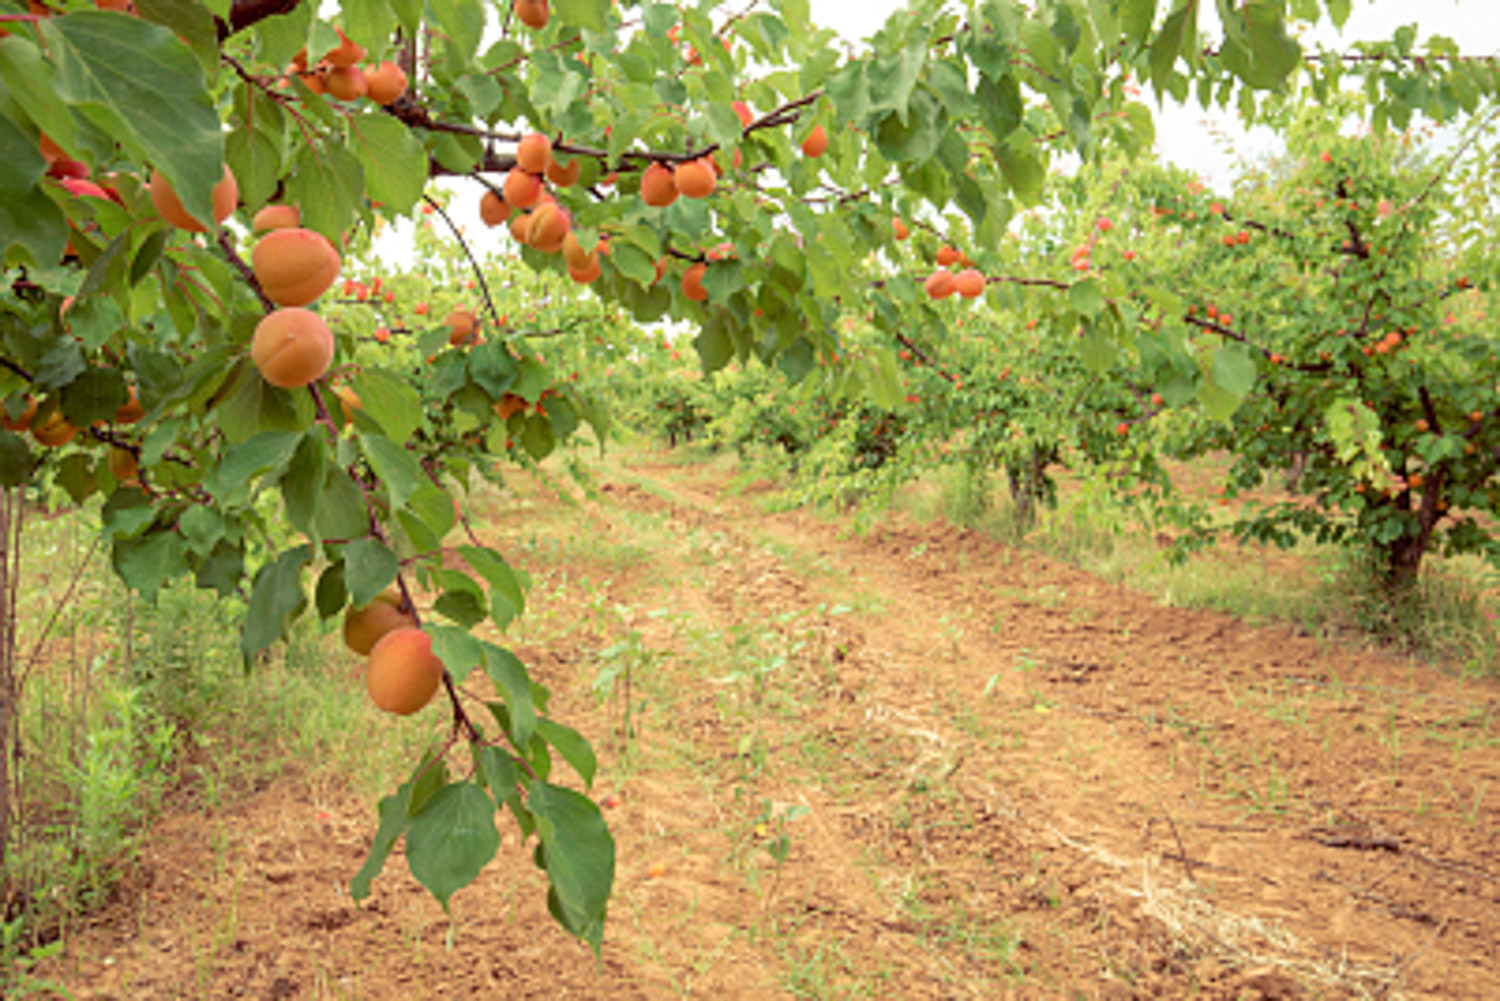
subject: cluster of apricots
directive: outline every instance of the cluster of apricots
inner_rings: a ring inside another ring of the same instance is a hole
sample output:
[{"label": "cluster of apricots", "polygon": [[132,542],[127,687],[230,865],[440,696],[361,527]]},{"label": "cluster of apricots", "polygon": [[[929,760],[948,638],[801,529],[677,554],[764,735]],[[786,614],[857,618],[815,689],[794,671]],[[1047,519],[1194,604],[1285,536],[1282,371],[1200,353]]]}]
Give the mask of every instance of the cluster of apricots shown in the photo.
[{"label": "cluster of apricots", "polygon": [[366,657],[365,680],[370,697],[381,710],[401,715],[410,715],[425,706],[437,691],[444,673],[443,662],[433,653],[431,637],[420,629],[414,611],[395,587],[387,589],[366,605],[346,610],[343,632],[346,644],[358,655]]},{"label": "cluster of apricots", "polygon": [[[948,245],[943,245],[936,253],[938,268],[925,280],[925,290],[929,297],[935,300],[944,299],[956,293],[965,298],[976,298],[983,294],[987,284],[985,276],[973,266],[967,255]],[[956,273],[951,270],[953,264],[961,264],[964,269]]]},{"label": "cluster of apricots", "polygon": [[385,61],[365,71],[357,63],[366,56],[364,48],[350,40],[339,30],[340,44],[327,53],[310,68],[305,47],[293,58],[291,70],[312,92],[329,95],[345,102],[367,98],[383,106],[393,104],[406,93],[408,85],[406,73],[396,63]]},{"label": "cluster of apricots", "polygon": [[550,138],[537,132],[522,137],[517,147],[515,167],[508,173],[500,190],[487,190],[480,200],[480,216],[487,226],[496,227],[508,222],[511,234],[519,242],[545,253],[562,253],[572,279],[579,284],[593,283],[601,274],[600,255],[609,251],[606,243],[600,242],[587,248],[572,230],[572,216],[547,190],[547,181],[558,187],[568,187],[578,182],[583,162],[575,158],[566,164],[554,156]]}]

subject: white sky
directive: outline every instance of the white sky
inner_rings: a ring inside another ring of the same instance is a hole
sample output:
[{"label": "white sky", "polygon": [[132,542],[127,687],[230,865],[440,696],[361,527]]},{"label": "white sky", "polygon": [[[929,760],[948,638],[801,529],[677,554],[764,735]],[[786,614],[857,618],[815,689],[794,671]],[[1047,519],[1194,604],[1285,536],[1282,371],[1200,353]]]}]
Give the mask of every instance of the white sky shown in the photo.
[{"label": "white sky", "polygon": [[[1346,49],[1351,42],[1390,39],[1398,26],[1418,24],[1418,49],[1429,36],[1440,35],[1455,39],[1466,55],[1500,55],[1500,0],[1354,0],[1354,9],[1341,34],[1327,25],[1301,39],[1305,48]],[[1233,112],[1205,112],[1194,105],[1157,107],[1148,87],[1143,98],[1151,106],[1156,124],[1158,153],[1166,160],[1193,171],[1213,187],[1227,189],[1234,175],[1237,159],[1255,160],[1279,147],[1275,133],[1263,127],[1248,131],[1241,128]],[[856,41],[872,34],[907,0],[811,0],[812,20]],[[410,223],[404,221],[388,228],[376,244],[376,255],[394,263],[411,264]],[[478,190],[466,183],[456,186],[463,193],[451,203],[450,214],[470,235],[485,231],[477,216]],[[1200,31],[1217,34],[1217,20],[1213,4],[1204,0]]]}]

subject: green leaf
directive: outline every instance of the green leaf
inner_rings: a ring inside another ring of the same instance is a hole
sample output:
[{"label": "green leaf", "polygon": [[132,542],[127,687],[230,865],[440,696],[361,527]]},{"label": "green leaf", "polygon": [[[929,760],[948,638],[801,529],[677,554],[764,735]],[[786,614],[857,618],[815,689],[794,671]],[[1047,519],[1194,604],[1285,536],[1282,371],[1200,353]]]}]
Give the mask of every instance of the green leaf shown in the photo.
[{"label": "green leaf", "polygon": [[262,130],[246,122],[226,135],[225,158],[236,177],[244,203],[248,206],[262,205],[273,196],[279,183],[282,170],[281,151],[275,141]]},{"label": "green leaf", "polygon": [[536,822],[551,888],[549,907],[558,921],[574,935],[590,944],[597,954],[601,946],[606,908],[613,884],[615,864],[615,844],[597,804],[578,792],[542,781],[532,781],[527,804]]},{"label": "green leaf", "polygon": [[148,160],[165,174],[189,214],[209,224],[213,219],[212,188],[222,180],[223,129],[197,58],[169,29],[117,12],[84,10],[39,22],[56,67],[55,86],[59,95],[123,145],[133,156]]},{"label": "green leaf", "polygon": [[536,710],[532,695],[531,681],[522,662],[511,652],[488,642],[483,642],[485,672],[504,699],[508,710],[507,733],[517,749],[525,749],[529,744],[536,725]]},{"label": "green leaf", "polygon": [[33,190],[46,171],[47,164],[35,141],[5,115],[0,113],[0,195],[8,197],[26,195]]},{"label": "green leaf", "polygon": [[269,431],[257,435],[249,440],[226,449],[218,463],[204,480],[204,488],[222,504],[236,503],[248,495],[251,481],[260,474],[283,467],[291,457],[302,438],[302,434],[286,431]]},{"label": "green leaf", "polygon": [[190,45],[202,64],[204,73],[211,77],[217,74],[219,55],[219,42],[213,16],[206,5],[192,0],[134,0],[135,12],[143,19],[165,26]]},{"label": "green leaf", "polygon": [[37,47],[30,39],[13,35],[0,39],[0,80],[37,126],[67,151],[77,154],[78,124],[57,89],[53,63],[42,58]]},{"label": "green leaf", "polygon": [[327,471],[328,448],[318,428],[303,435],[280,481],[280,488],[289,519],[296,529],[310,536],[316,534],[315,520]]},{"label": "green leaf", "polygon": [[411,781],[403,784],[394,793],[381,799],[378,808],[378,828],[365,862],[350,884],[351,897],[357,902],[366,899],[370,893],[370,885],[374,878],[379,875],[389,854],[398,838],[405,832],[409,820],[408,811],[412,789]]},{"label": "green leaf", "polygon": [[383,369],[366,368],[353,380],[353,387],[360,400],[364,413],[377,423],[391,441],[402,442],[409,440],[422,421],[422,408],[420,396],[414,386]]},{"label": "green leaf", "polygon": [[426,479],[417,460],[403,447],[387,438],[372,434],[361,434],[359,438],[364,452],[376,474],[385,485],[389,495],[392,510],[402,507],[417,489]]},{"label": "green leaf", "polygon": [[438,623],[425,623],[422,629],[432,637],[434,653],[442,660],[456,684],[462,684],[472,670],[483,663],[484,653],[479,641],[467,630]]},{"label": "green leaf", "polygon": [[1023,136],[1000,144],[994,150],[996,161],[1007,183],[1019,201],[1026,205],[1034,205],[1040,200],[1046,176],[1046,168],[1037,155],[1030,140]]},{"label": "green leaf", "polygon": [[251,598],[246,612],[241,643],[241,651],[247,659],[265,649],[284,635],[292,622],[307,604],[299,575],[312,560],[312,549],[305,544],[284,552],[273,562],[262,567],[255,577]]},{"label": "green leaf", "polygon": [[164,582],[180,575],[186,569],[183,540],[174,530],[164,529],[136,537],[117,540],[114,545],[112,556],[113,563],[121,578],[150,602],[154,603],[159,589]]},{"label": "green leaf", "polygon": [[1069,303],[1074,310],[1086,317],[1094,317],[1104,305],[1104,297],[1098,281],[1093,278],[1086,278],[1071,284],[1068,293]]},{"label": "green leaf", "polygon": [[61,396],[63,413],[76,427],[85,428],[96,421],[111,421],[118,408],[128,401],[128,391],[122,375],[117,369],[91,368],[82,373],[62,390]]},{"label": "green leaf", "polygon": [[472,882],[495,855],[500,841],[495,825],[496,804],[478,785],[470,782],[458,782],[443,787],[410,819],[406,831],[406,857],[412,875],[437,898],[446,911],[453,893]]},{"label": "green leaf", "polygon": [[369,517],[362,492],[346,470],[330,463],[324,484],[322,497],[317,509],[315,524],[319,537],[326,539],[348,539],[361,537],[369,531]]},{"label": "green leaf", "polygon": [[610,6],[609,0],[553,0],[554,14],[565,24],[600,32],[608,30]]},{"label": "green leaf", "polygon": [[1151,46],[1149,57],[1153,85],[1159,100],[1168,93],[1168,83],[1179,55],[1183,55],[1191,61],[1196,55],[1196,31],[1197,3],[1183,4],[1178,0],[1180,5],[1166,19],[1161,30]]},{"label": "green leaf", "polygon": [[337,246],[341,244],[344,233],[354,221],[356,209],[363,202],[365,179],[360,162],[345,146],[328,141],[320,143],[297,143],[298,151],[294,159],[294,174],[286,182],[287,200],[299,206],[303,226],[318,231]]},{"label": "green leaf", "polygon": [[1223,345],[1214,352],[1212,374],[1215,383],[1229,393],[1242,398],[1253,388],[1257,375],[1256,363],[1249,351],[1242,345],[1232,343]]},{"label": "green leaf", "polygon": [[[44,267],[54,266],[62,258],[68,238],[66,216],[58,205],[39,188],[19,196],[8,195],[0,198],[0,265],[10,258],[12,248],[19,246],[28,252],[36,263]],[[0,53],[0,65],[5,61]]]},{"label": "green leaf", "polygon": [[301,432],[312,426],[317,415],[310,394],[303,392],[294,393],[268,384],[247,360],[243,359],[229,370],[227,378],[233,381],[218,407],[219,427],[231,442],[243,442],[258,434],[280,429]]},{"label": "green leaf", "polygon": [[349,543],[344,550],[345,568],[345,581],[352,604],[356,607],[364,607],[396,580],[399,567],[397,556],[383,543],[374,539],[358,539]]},{"label": "green leaf", "polygon": [[28,482],[35,461],[25,440],[13,432],[0,429],[0,486],[9,487],[16,487]]},{"label": "green leaf", "polygon": [[203,556],[210,552],[224,534],[224,522],[222,516],[212,508],[202,505],[190,505],[178,519],[178,527],[188,544],[189,549],[194,555]]},{"label": "green leaf", "polygon": [[472,59],[478,47],[485,25],[484,6],[477,0],[428,0],[428,6],[434,14],[438,23],[445,30],[449,42],[465,62]]},{"label": "green leaf", "polygon": [[63,487],[75,504],[80,504],[98,488],[98,477],[95,465],[88,456],[80,453],[74,453],[65,457],[58,465],[54,474],[54,481]]},{"label": "green leaf", "polygon": [[524,593],[513,571],[502,557],[495,551],[474,546],[464,546],[459,549],[460,556],[487,581],[491,589],[490,597],[491,615],[498,629],[504,630],[524,609]]},{"label": "green leaf", "polygon": [[380,110],[361,115],[350,116],[349,122],[355,150],[367,182],[369,199],[384,203],[388,210],[402,215],[421,199],[429,174],[429,159],[426,151],[411,129],[395,118]]},{"label": "green leaf", "polygon": [[557,750],[562,757],[580,776],[587,787],[591,787],[593,778],[597,771],[597,758],[588,741],[577,730],[546,718],[538,718],[535,731]]}]

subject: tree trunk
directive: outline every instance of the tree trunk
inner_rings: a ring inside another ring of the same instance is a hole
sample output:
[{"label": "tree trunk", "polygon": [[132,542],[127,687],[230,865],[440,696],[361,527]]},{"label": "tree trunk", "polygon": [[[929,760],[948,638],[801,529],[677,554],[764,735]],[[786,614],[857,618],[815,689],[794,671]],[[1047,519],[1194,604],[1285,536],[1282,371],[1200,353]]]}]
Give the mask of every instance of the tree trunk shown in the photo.
[{"label": "tree trunk", "polygon": [[1392,593],[1409,591],[1417,582],[1421,563],[1429,547],[1433,531],[1441,516],[1438,506],[1443,496],[1445,483],[1442,467],[1431,471],[1429,480],[1422,494],[1420,505],[1413,511],[1418,521],[1417,534],[1400,537],[1385,546],[1386,563],[1386,587]]},{"label": "tree trunk", "polygon": [[0,493],[0,901],[9,898],[8,861],[11,831],[10,823],[15,805],[12,800],[12,764],[16,750],[18,699],[15,655],[14,584],[13,576],[18,569],[19,509],[23,489],[7,489]]}]

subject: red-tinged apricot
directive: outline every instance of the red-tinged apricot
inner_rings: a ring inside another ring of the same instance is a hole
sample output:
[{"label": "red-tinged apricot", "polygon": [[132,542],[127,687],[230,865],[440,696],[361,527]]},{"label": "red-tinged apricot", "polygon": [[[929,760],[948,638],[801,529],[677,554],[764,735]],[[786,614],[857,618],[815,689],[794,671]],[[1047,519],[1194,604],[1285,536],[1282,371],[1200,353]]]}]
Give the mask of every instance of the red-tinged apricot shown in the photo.
[{"label": "red-tinged apricot", "polygon": [[351,650],[362,656],[368,656],[380,639],[398,628],[416,628],[416,620],[409,610],[402,611],[403,599],[396,587],[390,587],[378,595],[367,605],[357,608],[351,606],[345,613],[343,633],[346,644]]},{"label": "red-tinged apricot", "polygon": [[893,232],[896,240],[901,241],[906,240],[910,234],[907,226],[900,217],[895,217],[892,222]]},{"label": "red-tinged apricot", "polygon": [[54,410],[44,423],[32,427],[31,432],[34,438],[39,444],[49,447],[58,447],[71,441],[78,434],[78,428],[66,419],[61,410]]},{"label": "red-tinged apricot", "polygon": [[335,98],[346,101],[353,101],[365,96],[368,92],[368,85],[363,71],[357,66],[336,67],[330,70],[325,81],[326,92]]},{"label": "red-tinged apricot", "polygon": [[482,197],[479,208],[481,219],[485,225],[494,228],[509,219],[513,208],[498,194],[492,190],[487,190]]},{"label": "red-tinged apricot", "polygon": [[329,241],[316,231],[300,228],[272,230],[258,241],[252,253],[252,268],[267,298],[281,306],[305,306],[318,298],[335,282],[341,266],[341,258]]},{"label": "red-tinged apricot", "polygon": [[743,128],[748,128],[754,120],[754,115],[745,101],[733,101],[731,106],[738,118]]},{"label": "red-tinged apricot", "polygon": [[550,18],[550,7],[547,0],[515,0],[514,9],[517,18],[524,24],[531,28],[538,30],[545,28]]},{"label": "red-tinged apricot", "polygon": [[531,133],[522,138],[517,146],[516,159],[520,168],[533,175],[542,175],[551,160],[551,141],[547,136],[540,133]]},{"label": "red-tinged apricot", "polygon": [[365,73],[367,96],[378,104],[385,106],[393,104],[405,94],[408,88],[408,79],[406,73],[395,62],[383,61],[376,68]]},{"label": "red-tinged apricot", "polygon": [[[188,213],[165,176],[158,170],[153,170],[149,185],[150,197],[160,216],[174,226],[192,232],[206,232],[207,226]],[[233,212],[238,203],[238,185],[233,173],[226,163],[221,181],[212,188],[212,202],[216,223],[221,223]]]},{"label": "red-tinged apricot", "polygon": [[810,158],[820,157],[826,150],[828,142],[827,134],[822,124],[816,124],[804,139],[801,145],[803,154]]},{"label": "red-tinged apricot", "polygon": [[277,205],[267,205],[257,212],[252,221],[252,230],[258,232],[273,230],[296,228],[300,226],[300,210],[295,206],[279,204]]},{"label": "red-tinged apricot", "polygon": [[545,177],[558,187],[569,187],[577,183],[581,173],[583,163],[581,159],[576,157],[564,165],[555,156],[548,162],[545,172]]},{"label": "red-tinged apricot", "polygon": [[501,420],[505,420],[515,413],[524,411],[527,406],[525,399],[517,394],[506,392],[501,399],[493,404],[493,410]]},{"label": "red-tinged apricot", "polygon": [[601,276],[602,272],[602,266],[599,260],[595,256],[586,267],[580,269],[569,266],[569,275],[577,284],[589,284]]},{"label": "red-tinged apricot", "polygon": [[334,336],[319,315],[304,308],[290,307],[277,310],[263,318],[257,326],[251,341],[251,359],[267,383],[286,389],[300,388],[314,382],[327,371],[334,355]]},{"label": "red-tinged apricot", "polygon": [[378,639],[370,651],[366,672],[367,689],[373,701],[382,710],[400,715],[410,715],[425,706],[436,692],[443,677],[444,669],[442,661],[433,653],[431,637],[413,625],[391,629]]},{"label": "red-tinged apricot", "polygon": [[373,336],[376,342],[381,344],[385,344],[389,342],[391,335],[390,329],[383,327],[379,327],[374,331]]},{"label": "red-tinged apricot", "polygon": [[528,244],[531,226],[534,213],[517,213],[511,217],[509,228],[513,238],[521,244]]},{"label": "red-tinged apricot", "polygon": [[343,386],[337,386],[332,389],[333,394],[339,399],[343,425],[349,425],[352,421],[352,411],[362,409],[362,402],[359,396],[351,387]]},{"label": "red-tinged apricot", "polygon": [[708,294],[702,283],[703,278],[707,270],[707,264],[700,262],[689,267],[682,278],[681,287],[684,294],[690,301],[700,302],[707,300]]},{"label": "red-tinged apricot", "polygon": [[545,203],[534,212],[528,236],[528,244],[536,249],[545,253],[555,253],[560,250],[570,230],[570,221],[566,212],[554,203]]},{"label": "red-tinged apricot", "polygon": [[7,411],[0,409],[0,421],[7,430],[21,432],[29,430],[32,420],[38,411],[39,405],[35,397],[27,395],[27,408],[13,420]]},{"label": "red-tinged apricot", "polygon": [[672,170],[658,162],[653,162],[642,174],[640,191],[642,199],[648,205],[655,207],[666,207],[675,201],[679,194]]},{"label": "red-tinged apricot", "polygon": [[706,157],[678,164],[674,172],[674,182],[679,193],[690,198],[705,198],[713,192],[716,182],[715,171]]},{"label": "red-tinged apricot", "polygon": [[945,269],[941,269],[931,274],[925,281],[925,289],[930,298],[937,299],[945,298],[954,293],[956,279],[952,272]]},{"label": "red-tinged apricot", "polygon": [[129,449],[112,445],[109,450],[108,465],[111,473],[118,482],[125,483],[131,483],[137,481],[138,473],[138,460],[136,454]]},{"label": "red-tinged apricot", "polygon": [[478,317],[473,311],[463,307],[457,307],[450,312],[445,321],[450,329],[450,345],[459,346],[471,340],[478,325]]},{"label": "red-tinged apricot", "polygon": [[321,95],[326,93],[325,77],[325,73],[317,71],[298,74],[300,81],[313,93]]},{"label": "red-tinged apricot", "polygon": [[541,197],[543,188],[541,178],[518,167],[513,169],[507,174],[503,187],[503,196],[505,201],[514,208],[529,208],[535,205]]},{"label": "red-tinged apricot", "polygon": [[954,287],[958,294],[966,298],[976,298],[984,292],[986,285],[985,276],[975,269],[969,268],[959,273],[954,280]]},{"label": "red-tinged apricot", "polygon": [[325,60],[335,68],[350,68],[364,58],[365,49],[347,38],[341,29],[336,29],[340,38],[340,44],[324,56]]},{"label": "red-tinged apricot", "polygon": [[129,425],[138,422],[145,414],[145,409],[139,400],[136,388],[132,386],[129,391],[129,397],[127,402],[117,407],[114,418],[114,423],[122,425]]},{"label": "red-tinged apricot", "polygon": [[948,267],[955,263],[959,260],[959,252],[950,246],[945,245],[940,247],[936,254],[936,262],[941,267]]}]

